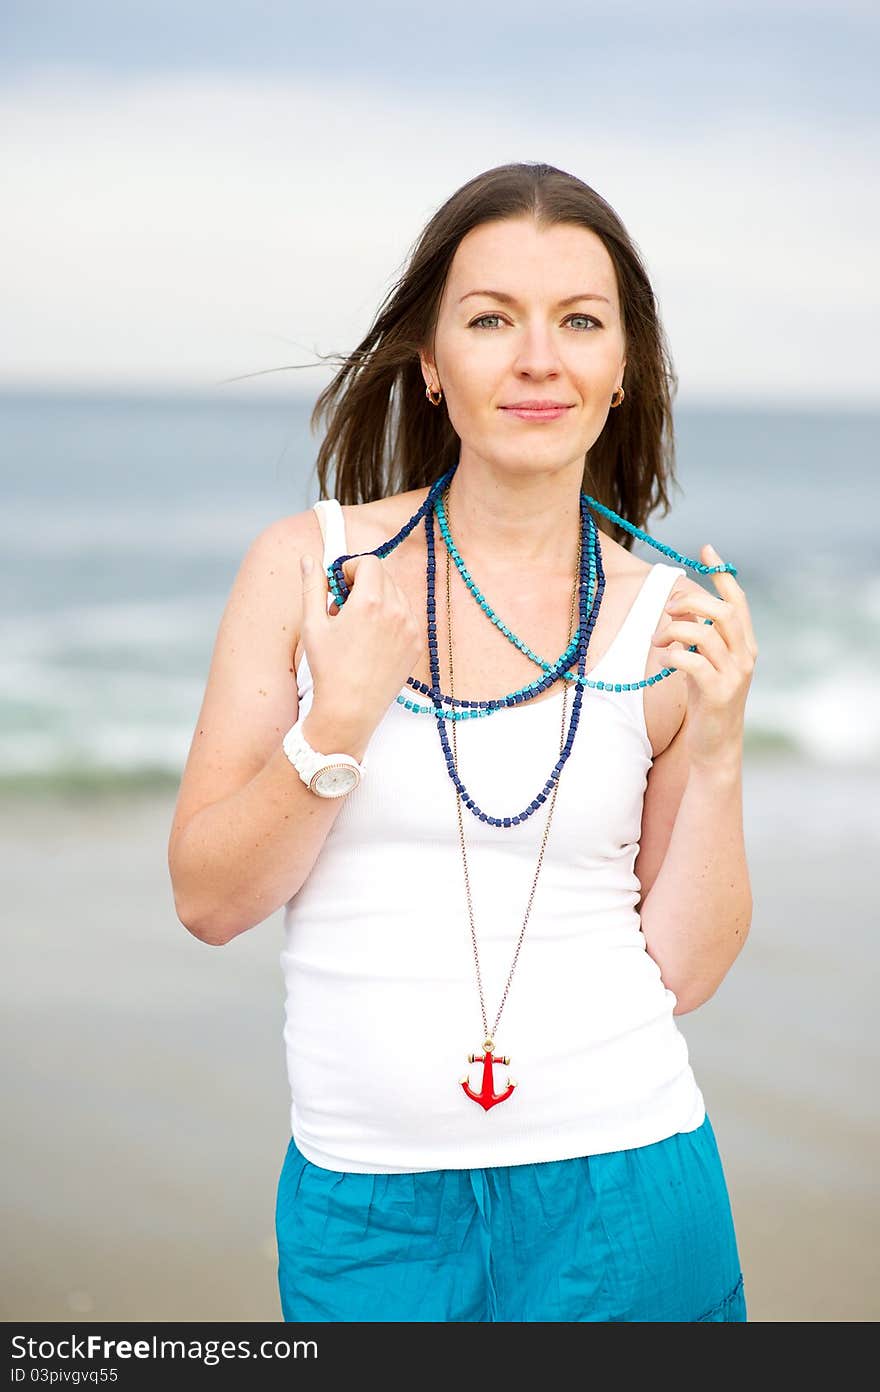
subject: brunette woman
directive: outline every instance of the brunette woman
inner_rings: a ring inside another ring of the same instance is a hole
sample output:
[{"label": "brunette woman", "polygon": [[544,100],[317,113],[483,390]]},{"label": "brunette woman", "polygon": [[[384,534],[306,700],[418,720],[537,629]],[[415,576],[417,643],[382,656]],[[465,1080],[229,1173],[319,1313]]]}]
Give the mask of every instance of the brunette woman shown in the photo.
[{"label": "brunette woman", "polygon": [[281,1309],[289,1321],[745,1321],[744,1287],[728,1192],[709,1118],[676,1018],[710,999],[744,945],[753,912],[741,817],[744,710],[757,650],[745,595],[731,566],[707,544],[694,560],[664,546],[653,565],[631,551],[673,480],[672,369],[647,272],[619,216],[588,184],[547,164],[510,164],[473,177],[434,213],[370,330],[317,401],[319,502],[264,529],[244,556],[221,625],[172,827],[168,858],[181,922],[203,942],[223,945],[283,909],[291,1137],[281,1170],[276,1207]]}]

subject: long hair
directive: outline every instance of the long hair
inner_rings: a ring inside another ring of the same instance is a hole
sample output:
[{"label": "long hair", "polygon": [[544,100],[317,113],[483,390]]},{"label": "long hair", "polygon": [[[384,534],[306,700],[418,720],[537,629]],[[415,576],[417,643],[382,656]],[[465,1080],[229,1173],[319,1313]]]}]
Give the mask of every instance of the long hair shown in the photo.
[{"label": "long hair", "polygon": [[[445,411],[432,408],[426,399],[418,352],[431,343],[446,279],[457,247],[468,232],[486,222],[530,215],[540,227],[569,224],[585,227],[602,239],[616,271],[626,349],[625,401],[610,412],[600,435],[585,456],[582,490],[641,529],[658,506],[669,512],[668,484],[676,482],[671,400],[677,384],[653,291],[640,255],[617,214],[591,187],[572,175],[543,163],[513,163],[493,168],[469,180],[438,209],[417,239],[403,271],[381,305],[367,334],[352,353],[332,356],[342,366],[317,399],[310,419],[313,432],[327,423],[315,464],[321,497],[335,496],[343,504],[363,503],[398,492],[427,487],[456,462],[461,445]],[[618,525],[598,518],[596,523],[629,550],[634,537]]]}]

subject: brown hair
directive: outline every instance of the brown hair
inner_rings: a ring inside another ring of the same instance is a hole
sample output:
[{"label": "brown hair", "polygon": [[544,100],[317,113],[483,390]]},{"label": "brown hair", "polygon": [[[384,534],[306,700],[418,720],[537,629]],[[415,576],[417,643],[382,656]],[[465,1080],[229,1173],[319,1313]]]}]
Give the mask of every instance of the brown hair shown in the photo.
[{"label": "brown hair", "polygon": [[[449,198],[430,219],[410,253],[406,267],[383,302],[368,333],[350,355],[327,355],[343,365],[317,398],[310,420],[314,432],[325,418],[328,425],[315,462],[321,497],[335,496],[342,504],[359,503],[430,485],[458,460],[460,443],[444,409],[434,409],[427,403],[418,352],[431,342],[447,275],[459,243],[470,230],[488,221],[531,215],[541,227],[563,223],[584,226],[601,238],[615,266],[626,346],[625,401],[610,412],[603,430],[585,457],[583,490],[639,528],[660,504],[669,513],[668,482],[676,482],[671,400],[677,384],[652,288],[639,254],[617,214],[590,186],[562,170],[540,163],[515,163],[496,167],[471,179]],[[627,549],[632,549],[633,535],[597,514],[594,521]]]}]

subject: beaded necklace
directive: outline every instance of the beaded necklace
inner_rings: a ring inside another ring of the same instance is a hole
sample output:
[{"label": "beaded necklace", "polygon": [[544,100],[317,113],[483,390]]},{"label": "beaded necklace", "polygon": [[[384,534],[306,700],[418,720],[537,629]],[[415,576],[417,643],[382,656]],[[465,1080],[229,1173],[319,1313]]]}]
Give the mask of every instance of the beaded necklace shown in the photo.
[{"label": "beaded necklace", "polygon": [[[651,685],[674,673],[676,669],[668,667],[650,678],[633,683],[614,683],[594,680],[581,673],[574,673],[568,670],[570,659],[566,661],[569,651],[577,642],[577,633],[570,648],[552,665],[536,654],[506,626],[502,623],[471,579],[452,540],[444,513],[442,496],[435,502],[435,509],[444,543],[476,601],[499,630],[528,657],[549,674],[547,682],[534,683],[520,690],[535,694],[560,677],[569,684],[576,683],[593,689],[602,690],[628,691]],[[581,504],[595,505],[595,501],[581,492]],[[510,698],[501,698],[503,703]]]},{"label": "beaded necklace", "polygon": [[[582,525],[577,583],[579,612],[578,639],[578,673],[583,676],[589,642],[600,607],[605,584],[603,564],[595,527],[583,498],[581,504]],[[540,792],[518,813],[505,816],[489,815],[478,806],[459,777],[443,720],[438,718],[437,727],[448,772],[464,805],[476,818],[495,827],[507,827],[520,824],[534,814],[550,795],[570,755],[579,723],[584,690],[580,684],[576,690],[569,730],[558,760]],[[425,518],[427,561],[427,601],[428,647],[433,692],[438,714],[443,711],[439,701],[446,699],[440,689],[436,631],[434,534],[431,515]],[[590,593],[594,597],[588,610]],[[513,703],[509,696],[504,702]]]},{"label": "beaded necklace", "polygon": [[[435,701],[433,706],[419,705],[400,693],[395,701],[412,713],[433,715],[442,720],[482,718],[505,706],[531,699],[560,677],[567,682],[602,691],[627,692],[655,685],[678,670],[673,666],[666,666],[657,674],[631,682],[608,682],[591,679],[583,672],[573,673],[568,670],[573,659],[572,646],[581,637],[579,629],[565,653],[552,665],[537,655],[500,620],[474,584],[449,534],[442,506],[442,493],[458,469],[458,461],[433,484],[420,507],[394,537],[372,551],[339,556],[327,569],[328,585],[340,609],[351,591],[343,572],[344,561],[370,553],[384,559],[412,532],[422,518],[436,512],[444,542],[472,595],[499,630],[545,672],[545,679],[520,688],[504,697],[486,701],[463,701],[448,697],[410,676],[405,684]],[[685,556],[654,538],[587,494],[581,492],[580,501],[615,522],[633,535],[684,566],[701,574],[728,572],[736,577],[738,568],[729,563],[711,566]],[[437,696],[445,700],[450,710],[437,710]]]},{"label": "beaded necklace", "polygon": [[[467,1076],[460,1081],[466,1095],[487,1110],[510,1097],[516,1085],[509,1079],[503,1092],[494,1093],[493,1064],[510,1062],[508,1055],[494,1055],[494,1038],[520,952],[545,851],[562,769],[570,755],[579,723],[584,687],[628,692],[657,683],[677,670],[668,666],[655,676],[628,683],[609,683],[587,679],[585,669],[587,651],[604,592],[605,579],[597,528],[589,512],[592,507],[668,556],[703,575],[723,571],[737,575],[736,568],[727,563],[712,567],[691,559],[664,545],[581,491],[579,501],[581,519],[576,586],[573,593],[568,645],[554,664],[538,656],[501,621],[475,585],[452,539],[442,497],[458,468],[457,463],[432,485],[421,506],[395,536],[373,551],[338,557],[327,569],[328,585],[340,609],[351,592],[343,572],[344,561],[368,553],[385,559],[424,518],[427,562],[426,584],[430,686],[407,677],[407,684],[431,699],[431,706],[418,706],[401,694],[395,699],[410,712],[434,715],[450,779],[454,784],[471,931],[485,1036],[482,1055],[468,1054],[469,1062],[483,1062],[481,1091],[472,1090]],[[568,690],[564,690],[560,755],[541,791],[519,814],[497,817],[481,810],[458,775],[456,723],[461,718],[478,718],[533,698],[561,677],[576,686],[570,725],[566,734]],[[550,806],[526,911],[499,1009],[491,1033],[486,1015],[472,907],[461,809],[464,805],[478,819],[494,827],[507,828],[527,820],[550,798]],[[450,566],[453,561],[472,596],[503,635],[542,669],[545,676],[503,697],[486,701],[462,700],[454,697],[450,592]],[[446,587],[450,677],[450,694],[441,690],[436,625],[434,515],[446,549]],[[453,721],[453,749],[449,743],[444,721]],[[579,620],[575,634],[571,633],[576,602]],[[577,673],[569,670],[576,655]]]},{"label": "beaded necklace", "polygon": [[446,484],[450,481],[458,467],[456,463],[432,485],[426,497],[419,508],[397,534],[372,552],[356,553],[340,556],[327,568],[328,584],[337,604],[341,607],[350,593],[350,589],[344,575],[343,566],[344,562],[357,556],[371,554],[384,559],[411,533],[425,514],[433,508],[435,500]]},{"label": "beaded necklace", "polygon": [[[545,670],[545,678],[527,684],[504,697],[485,701],[459,700],[440,691],[437,684],[429,686],[410,677],[407,682],[436,701],[434,706],[420,706],[400,695],[397,699],[407,709],[422,714],[433,714],[452,721],[487,716],[505,707],[532,699],[564,676],[578,652],[583,633],[583,622],[579,623],[577,630],[561,656],[552,664],[540,658],[499,620],[473,583],[450,536],[442,496],[437,496],[435,508],[447,552],[447,562],[452,554],[467,586],[482,609],[505,636]],[[582,494],[581,505],[581,540],[579,554],[579,575],[583,585],[583,576],[580,572],[581,560],[586,553],[592,594],[596,576],[595,558],[598,553],[601,564],[595,524],[585,509]],[[430,515],[426,515],[425,523],[427,536],[429,605],[435,567],[433,527]],[[447,703],[452,709],[444,710],[436,705],[438,699]],[[588,547],[584,553],[584,533],[588,533]],[[429,612],[429,638],[431,616]]]},{"label": "beaded necklace", "polygon": [[[497,1094],[494,1089],[493,1065],[498,1062],[509,1066],[510,1056],[502,1054],[495,1055],[495,1037],[519,957],[530,914],[543,861],[559,788],[558,775],[553,784],[540,849],[523,920],[499,1007],[491,1030],[488,1024],[480,965],[462,813],[462,795],[456,797],[457,820],[476,976],[482,1016],[483,1036],[482,1055],[473,1052],[466,1055],[469,1063],[483,1063],[480,1090],[474,1090],[466,1073],[459,1083],[468,1098],[488,1111],[511,1096],[517,1084],[508,1077],[505,1088]],[[450,693],[454,692],[453,635],[450,587],[450,552],[447,548],[445,565],[447,631]],[[569,635],[573,629],[582,573],[582,538],[579,536],[576,580],[572,592],[569,620]],[[569,688],[563,691],[560,743],[560,757],[565,749],[568,700]],[[458,772],[457,727],[452,724],[453,768]],[[576,702],[581,695],[580,689],[575,696]]]}]

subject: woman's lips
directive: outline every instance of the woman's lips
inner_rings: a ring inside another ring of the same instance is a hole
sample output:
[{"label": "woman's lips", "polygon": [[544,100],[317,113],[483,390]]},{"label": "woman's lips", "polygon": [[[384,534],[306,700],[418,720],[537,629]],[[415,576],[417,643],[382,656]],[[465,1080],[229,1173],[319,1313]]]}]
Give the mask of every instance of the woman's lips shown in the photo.
[{"label": "woman's lips", "polygon": [[506,413],[527,420],[540,421],[557,419],[566,413],[572,407],[564,405],[555,405],[543,407],[521,406],[509,406],[500,408]]}]

